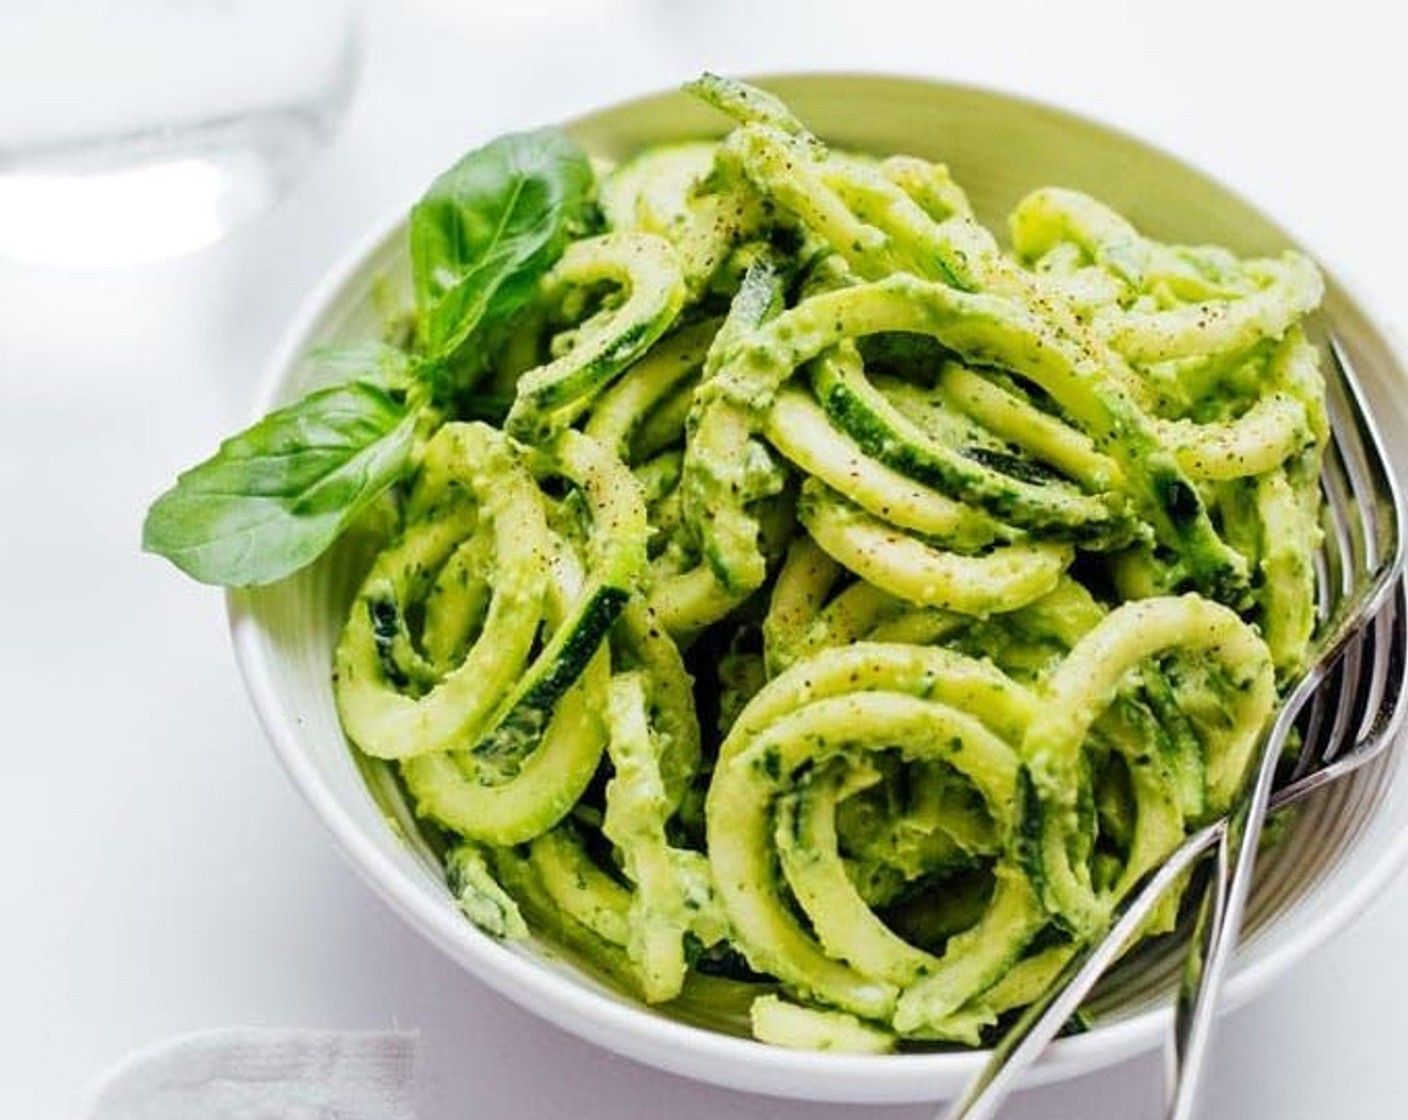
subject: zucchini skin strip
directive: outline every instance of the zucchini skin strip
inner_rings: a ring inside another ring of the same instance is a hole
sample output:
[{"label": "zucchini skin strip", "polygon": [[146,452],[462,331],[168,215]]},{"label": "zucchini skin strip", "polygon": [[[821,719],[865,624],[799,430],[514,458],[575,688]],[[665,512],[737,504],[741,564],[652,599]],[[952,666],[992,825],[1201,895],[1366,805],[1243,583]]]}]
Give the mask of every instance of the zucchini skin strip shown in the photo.
[{"label": "zucchini skin strip", "polygon": [[530,665],[520,671],[477,734],[454,744],[459,750],[423,753],[403,765],[403,776],[421,812],[473,838],[496,844],[518,843],[539,835],[571,810],[591,780],[607,738],[602,722],[610,660],[605,640],[644,575],[646,520],[638,485],[624,464],[587,436],[569,429],[556,438],[552,463],[540,464],[540,470],[564,475],[582,490],[594,518],[588,551],[592,574],[584,577],[563,546],[557,550],[552,600],[552,633]]},{"label": "zucchini skin strip", "polygon": [[668,242],[651,234],[607,234],[571,244],[543,283],[547,292],[611,281],[627,289],[623,304],[606,314],[604,322],[592,323],[570,352],[550,363],[528,371],[519,377],[516,397],[504,426],[509,434],[531,444],[566,426],[589,405],[591,399],[646,350],[671,326],[684,302],[685,288],[675,256]]},{"label": "zucchini skin strip", "polygon": [[469,751],[478,765],[501,780],[511,779],[524,756],[535,746],[552,716],[554,706],[607,636],[645,576],[648,521],[639,484],[622,462],[589,437],[570,429],[558,436],[544,473],[560,473],[577,485],[591,509],[592,525],[588,546],[589,576],[580,598],[529,667],[500,704]]},{"label": "zucchini skin strip", "polygon": [[720,324],[718,319],[710,319],[682,327],[668,336],[642,357],[594,403],[584,429],[586,434],[630,463],[632,438],[651,410],[700,370]]},{"label": "zucchini skin strip", "polygon": [[[523,669],[540,619],[551,549],[541,499],[529,473],[505,438],[486,424],[445,424],[427,447],[421,475],[407,507],[413,519],[400,540],[377,559],[356,597],[334,656],[335,695],[343,728],[359,749],[377,758],[403,758],[450,749],[475,736]],[[378,651],[378,633],[400,629],[418,573],[437,570],[476,527],[493,535],[495,588],[481,633],[459,666],[446,673],[424,696],[407,695],[390,679]]]},{"label": "zucchini skin strip", "polygon": [[758,512],[749,508],[756,501],[776,494],[783,482],[769,451],[755,439],[750,419],[727,402],[713,399],[708,388],[718,374],[718,360],[734,343],[780,309],[784,277],[766,253],[749,267],[724,321],[713,340],[686,421],[687,438],[679,491],[684,519],[700,548],[702,563],[661,582],[652,590],[651,605],[672,635],[685,639],[727,615],[764,582],[768,571],[763,546],[766,533]]},{"label": "zucchini skin strip", "polygon": [[979,459],[929,437],[894,407],[865,378],[854,350],[838,348],[815,361],[811,382],[828,416],[866,452],[894,470],[964,502],[969,503],[1010,524],[1046,533],[1092,539],[1094,543],[1125,542],[1133,535],[1128,523],[1110,500],[1077,492],[1073,487],[1036,483],[996,470]]},{"label": "zucchini skin strip", "polygon": [[1106,456],[1097,451],[1089,437],[1066,423],[1041,411],[980,374],[955,362],[948,362],[941,371],[938,384],[952,397],[958,406],[994,433],[1029,451],[1039,460],[1051,464],[1094,492],[1122,486],[1122,477],[1118,467]]},{"label": "zucchini skin strip", "polygon": [[[546,725],[507,781],[480,765],[472,753],[463,749],[419,755],[403,760],[400,771],[419,813],[468,837],[494,845],[516,845],[540,836],[563,820],[579,800],[594,776],[606,745],[607,729],[604,720],[610,674],[610,652],[603,644],[589,658],[574,682],[561,694]],[[574,605],[582,600],[584,577],[581,566],[565,544],[557,549],[547,604],[548,623],[561,630]]]},{"label": "zucchini skin strip", "polygon": [[949,543],[960,549],[977,549],[1012,535],[1011,529],[979,510],[916,481],[867,453],[847,432],[831,424],[824,410],[803,390],[792,384],[780,391],[768,413],[764,431],[770,442],[801,470],[827,484],[876,517],[929,538]]}]

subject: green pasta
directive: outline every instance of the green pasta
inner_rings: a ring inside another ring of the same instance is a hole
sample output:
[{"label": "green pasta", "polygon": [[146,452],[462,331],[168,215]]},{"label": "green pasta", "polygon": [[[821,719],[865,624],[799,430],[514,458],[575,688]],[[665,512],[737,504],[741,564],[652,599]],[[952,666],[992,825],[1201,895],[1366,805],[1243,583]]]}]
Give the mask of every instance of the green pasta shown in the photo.
[{"label": "green pasta", "polygon": [[[743,992],[755,1036],[774,1045],[862,1051],[986,1042],[1005,1016],[1032,1000],[1142,876],[1236,797],[1284,680],[1303,664],[1316,621],[1320,458],[1327,436],[1317,353],[1303,326],[1322,294],[1315,266],[1298,254],[1244,260],[1221,248],[1159,244],[1090,196],[1042,186],[1015,206],[1004,243],[980,223],[946,167],[902,154],[833,152],[771,95],[711,75],[691,88],[734,120],[726,137],[652,148],[605,169],[557,259],[448,371],[470,371],[421,430],[395,533],[365,576],[336,651],[335,693],[346,734],[360,751],[392,762],[429,833],[444,844],[451,885],[467,916],[495,936],[554,936],[648,1003],[687,1002],[705,980]],[[1176,898],[1145,929],[1169,929]]]}]

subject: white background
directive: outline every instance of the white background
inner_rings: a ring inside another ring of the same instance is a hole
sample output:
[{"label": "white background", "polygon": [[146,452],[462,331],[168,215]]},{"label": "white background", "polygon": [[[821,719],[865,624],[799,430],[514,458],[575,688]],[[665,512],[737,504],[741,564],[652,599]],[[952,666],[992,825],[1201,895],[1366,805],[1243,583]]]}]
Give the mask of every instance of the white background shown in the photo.
[{"label": "white background", "polygon": [[[1367,295],[1401,340],[1408,304],[1403,258],[1405,44],[1387,4],[1243,4],[941,3],[610,0],[597,4],[370,0],[363,81],[341,139],[278,210],[203,255],[128,271],[68,272],[0,264],[0,1118],[64,1117],[86,1083],[130,1049],[185,1030],[234,1024],[421,1029],[421,1120],[524,1117],[829,1120],[926,1117],[929,1109],[800,1105],[725,1092],[645,1069],[544,1025],[479,985],[405,928],[342,862],[280,772],[247,706],[228,645],[219,593],[191,584],[137,546],[143,507],[172,477],[245,420],[261,366],[303,294],[355,237],[401,204],[465,148],[503,130],[544,123],[694,75],[698,70],[866,69],[958,78],[1036,95],[1131,129],[1202,165],[1264,205]],[[1407,885],[1400,879],[1360,921],[1280,987],[1224,1022],[1205,1114],[1211,1120],[1399,1117],[1408,1107]],[[1013,1101],[1010,1120],[1126,1120],[1155,1114],[1157,1061],[1147,1058]]]}]

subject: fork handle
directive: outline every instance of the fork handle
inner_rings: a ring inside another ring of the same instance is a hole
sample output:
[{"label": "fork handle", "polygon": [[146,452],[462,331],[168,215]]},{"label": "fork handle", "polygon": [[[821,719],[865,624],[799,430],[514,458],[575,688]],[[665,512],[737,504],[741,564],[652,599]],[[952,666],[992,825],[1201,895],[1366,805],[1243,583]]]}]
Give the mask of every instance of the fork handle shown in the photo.
[{"label": "fork handle", "polygon": [[1253,786],[1234,808],[1218,838],[1216,860],[1189,945],[1175,1010],[1173,1029],[1166,1052],[1167,1120],[1192,1120],[1206,1062],[1218,998],[1226,971],[1237,941],[1253,875],[1260,835],[1267,813],[1280,750],[1298,706],[1283,708],[1265,741]]},{"label": "fork handle", "polygon": [[1219,959],[1212,949],[1225,925],[1231,853],[1228,841],[1228,830],[1224,829],[1218,841],[1210,875],[1194,886],[1198,903],[1197,916],[1190,936],[1175,1002],[1173,1027],[1167,1037],[1165,1056],[1165,1096],[1168,1120],[1184,1120],[1192,1116],[1211,1029],[1211,1011],[1216,1001],[1209,990],[1208,962]]}]

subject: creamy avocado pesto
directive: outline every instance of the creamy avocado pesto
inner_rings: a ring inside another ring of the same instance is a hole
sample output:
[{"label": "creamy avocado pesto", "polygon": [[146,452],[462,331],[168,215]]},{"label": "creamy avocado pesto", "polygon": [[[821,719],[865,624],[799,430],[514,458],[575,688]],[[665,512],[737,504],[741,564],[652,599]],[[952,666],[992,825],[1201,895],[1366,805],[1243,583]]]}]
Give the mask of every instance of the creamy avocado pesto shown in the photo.
[{"label": "creamy avocado pesto", "polygon": [[[334,657],[337,710],[356,750],[394,769],[468,918],[494,937],[542,936],[567,946],[612,982],[692,1019],[701,998],[726,1002],[769,1044],[859,1051],[984,1042],[1005,1016],[1033,1000],[1148,870],[1235,799],[1282,682],[1301,668],[1315,624],[1320,459],[1327,436],[1318,356],[1303,327],[1322,294],[1317,270],[1299,254],[1245,260],[1220,247],[1161,244],[1088,195],[1040,184],[1009,214],[1005,242],[981,223],[945,166],[902,154],[833,151],[766,92],[709,76],[690,88],[732,120],[726,135],[648,148],[612,168],[551,131],[502,138],[437,179],[411,217],[415,301],[391,345],[342,359],[355,378],[273,414],[188,475],[152,509],[148,542],[203,579],[258,583],[297,568],[370,510],[395,522],[353,602]],[[1143,932],[1168,930],[1178,909],[1172,897]]]},{"label": "creamy avocado pesto", "polygon": [[[468,916],[497,937],[534,926],[561,939],[652,1004],[681,1000],[696,975],[755,989],[750,1022],[757,1038],[784,1046],[875,1051],[936,1042],[978,1044],[1000,1018],[1030,1000],[1148,870],[1234,798],[1284,676],[1300,666],[1314,623],[1318,458],[1326,436],[1316,353],[1298,324],[1319,299],[1319,277],[1302,257],[1243,261],[1220,249],[1157,244],[1089,196],[1043,187],[1017,205],[1004,252],[943,167],[903,155],[866,158],[830,151],[765,94],[708,78],[694,89],[736,119],[726,138],[647,149],[599,177],[600,221],[574,239],[498,344],[484,378],[509,404],[487,422],[446,419],[428,444],[396,538],[371,569],[338,650],[337,691],[347,733],[362,751],[397,761],[420,815],[454,837],[452,881]],[[1167,929],[1177,910],[1171,899],[1145,933]]]}]

